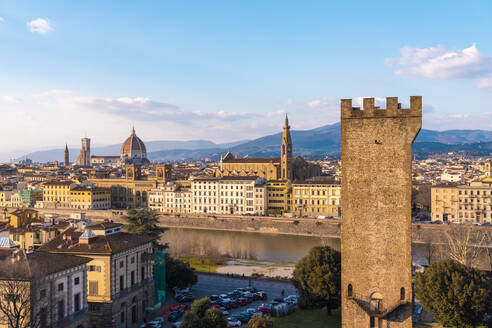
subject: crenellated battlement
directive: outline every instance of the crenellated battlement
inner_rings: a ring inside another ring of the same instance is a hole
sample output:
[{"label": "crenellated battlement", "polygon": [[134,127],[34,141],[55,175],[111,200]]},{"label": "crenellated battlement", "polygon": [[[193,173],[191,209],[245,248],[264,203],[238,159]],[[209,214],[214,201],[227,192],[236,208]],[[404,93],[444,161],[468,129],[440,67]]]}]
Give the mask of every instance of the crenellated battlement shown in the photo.
[{"label": "crenellated battlement", "polygon": [[363,98],[363,110],[359,107],[352,107],[352,99],[341,99],[341,119],[364,118],[395,117],[422,117],[422,96],[410,96],[410,108],[401,108],[401,103],[398,102],[398,97],[386,97],[386,109],[382,109],[378,106],[375,106],[375,102],[374,98]]}]

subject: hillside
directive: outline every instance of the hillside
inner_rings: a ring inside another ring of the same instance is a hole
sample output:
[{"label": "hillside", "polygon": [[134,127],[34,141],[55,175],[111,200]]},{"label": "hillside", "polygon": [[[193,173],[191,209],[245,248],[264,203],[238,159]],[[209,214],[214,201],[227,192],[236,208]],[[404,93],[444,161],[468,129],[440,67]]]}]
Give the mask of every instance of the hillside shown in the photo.
[{"label": "hillside", "polygon": [[[211,141],[205,140],[175,141],[148,141],[146,145],[149,159],[157,161],[173,161],[211,159],[216,160],[230,148],[234,154],[241,157],[245,156],[254,157],[279,156],[279,149],[282,133],[281,132],[249,141],[242,141],[231,143],[217,144]],[[476,130],[456,130],[438,131],[422,129],[416,140],[413,148],[414,152],[446,152],[463,150],[475,153],[486,154],[491,150],[492,138],[492,131]],[[340,151],[340,123],[336,123],[309,130],[292,130],[291,133],[294,147],[293,151],[295,155],[319,157],[325,155],[338,155]],[[27,154],[26,156],[36,162],[44,162],[63,159],[63,149],[56,149],[52,150],[42,151]],[[121,144],[92,148],[92,155],[119,155]],[[74,162],[80,150],[73,147],[70,151],[70,160]]]}]

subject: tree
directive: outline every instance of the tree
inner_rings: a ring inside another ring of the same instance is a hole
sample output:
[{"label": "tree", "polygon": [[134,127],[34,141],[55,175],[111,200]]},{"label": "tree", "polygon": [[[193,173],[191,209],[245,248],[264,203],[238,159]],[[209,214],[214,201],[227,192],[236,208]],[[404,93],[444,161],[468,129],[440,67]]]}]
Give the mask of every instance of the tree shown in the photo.
[{"label": "tree", "polygon": [[485,274],[473,268],[470,268],[456,261],[447,259],[431,264],[424,273],[417,273],[415,281],[416,291],[416,295],[426,310],[433,314],[436,319],[445,326],[452,327],[464,327],[462,328],[475,327],[481,323],[486,313],[492,311],[492,284],[491,280],[487,278]]},{"label": "tree", "polygon": [[198,300],[196,300],[192,303],[191,308],[190,310],[201,318],[205,316],[206,311],[211,307],[211,300],[207,297],[205,297]]},{"label": "tree", "polygon": [[249,321],[247,327],[248,328],[273,328],[273,323],[270,319],[270,318],[266,316],[262,316],[258,314],[255,314]]},{"label": "tree", "polygon": [[132,209],[127,212],[127,215],[122,216],[126,223],[124,228],[128,232],[138,234],[147,234],[159,238],[162,233],[166,231],[166,228],[160,227],[158,225],[158,213],[150,209],[145,208],[138,210]]},{"label": "tree", "polygon": [[20,328],[37,327],[34,323],[35,320],[31,317],[31,287],[29,281],[10,279],[8,280],[0,280],[0,323],[10,327]]},{"label": "tree", "polygon": [[431,236],[427,235],[426,235],[422,243],[422,254],[425,259],[426,260],[428,265],[429,265],[433,262],[437,261],[439,257],[439,246],[434,243]]},{"label": "tree", "polygon": [[340,307],[341,293],[340,289],[341,281],[341,256],[339,252],[327,246],[318,246],[311,249],[308,255],[300,260],[295,267],[294,276],[294,284],[299,293],[299,306],[302,308],[321,308],[326,306],[328,314],[331,315],[331,310]]},{"label": "tree", "polygon": [[166,284],[168,288],[172,288],[176,287],[180,288],[184,288],[197,283],[197,277],[194,271],[189,264],[177,259],[172,258],[169,254],[166,254]]},{"label": "tree", "polygon": [[205,313],[205,322],[207,326],[207,327],[216,328],[225,328],[229,325],[227,325],[227,321],[224,317],[222,311],[216,308],[209,308]]},{"label": "tree", "polygon": [[179,328],[227,328],[227,322],[222,313],[219,309],[215,308],[211,308],[211,302],[208,297],[204,297],[204,298],[194,301],[191,307],[190,311],[187,312],[183,318],[183,321]]},{"label": "tree", "polygon": [[476,265],[480,254],[485,249],[487,238],[487,234],[481,229],[475,229],[471,227],[463,227],[450,224],[445,230],[446,247],[445,248],[446,254],[442,257],[447,257],[466,266],[472,267]]}]

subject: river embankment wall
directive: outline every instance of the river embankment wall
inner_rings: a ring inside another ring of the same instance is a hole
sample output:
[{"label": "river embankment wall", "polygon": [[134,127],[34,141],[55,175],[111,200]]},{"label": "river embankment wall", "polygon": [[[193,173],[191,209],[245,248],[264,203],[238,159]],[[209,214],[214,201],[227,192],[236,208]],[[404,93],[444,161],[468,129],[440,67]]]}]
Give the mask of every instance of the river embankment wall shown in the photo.
[{"label": "river embankment wall", "polygon": [[[329,219],[292,218],[282,217],[268,217],[229,215],[201,214],[191,214],[161,214],[159,217],[159,225],[163,227],[230,231],[264,233],[297,235],[317,237],[340,238],[340,234],[341,220]],[[445,229],[449,226],[445,224],[426,224],[414,223],[412,226],[412,239],[414,243],[445,243]],[[36,209],[41,214],[55,213],[63,217],[67,217],[76,212],[84,212],[87,217],[95,221],[100,221],[107,219],[123,223],[122,217],[126,214],[126,210],[89,210],[59,209]],[[492,227],[482,226],[468,226],[460,226],[483,232],[485,233],[488,246],[492,248]]]}]

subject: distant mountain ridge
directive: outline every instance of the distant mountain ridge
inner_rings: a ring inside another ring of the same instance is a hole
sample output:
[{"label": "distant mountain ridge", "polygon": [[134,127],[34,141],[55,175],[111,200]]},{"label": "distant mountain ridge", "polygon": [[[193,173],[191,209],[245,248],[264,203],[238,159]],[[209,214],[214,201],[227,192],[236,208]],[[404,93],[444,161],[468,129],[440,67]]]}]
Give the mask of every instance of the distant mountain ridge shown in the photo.
[{"label": "distant mountain ridge", "polygon": [[[253,140],[247,140],[230,143],[219,144],[206,140],[174,141],[153,141],[145,142],[149,159],[156,161],[175,161],[208,159],[216,160],[230,148],[233,154],[242,157],[246,156],[254,157],[279,156],[282,132],[270,135]],[[414,152],[446,152],[462,150],[479,151],[492,151],[492,131],[480,130],[455,130],[437,131],[422,128],[413,146]],[[291,130],[294,149],[294,155],[300,155],[308,157],[317,157],[325,155],[338,155],[340,151],[340,122],[334,124],[326,125],[310,130]],[[44,162],[63,159],[63,149],[58,149],[30,153],[25,156],[36,162]],[[119,155],[121,144],[92,148],[92,155]],[[79,149],[70,149],[70,160],[74,162],[79,153]]]},{"label": "distant mountain ridge", "polygon": [[[219,144],[206,140],[175,141],[169,140],[171,141],[152,141],[144,142],[148,153],[159,151],[165,151],[177,149],[187,150],[216,148],[219,149],[227,149],[248,141],[250,140],[245,140],[234,142]],[[64,155],[64,148],[55,149],[32,152],[16,159],[16,161],[27,158],[40,163],[58,160],[59,161],[63,161]],[[91,148],[91,155],[96,155],[100,156],[105,155],[112,155],[119,156],[122,144],[111,145]],[[69,153],[70,161],[74,163],[80,152],[80,148],[69,148]]]}]

